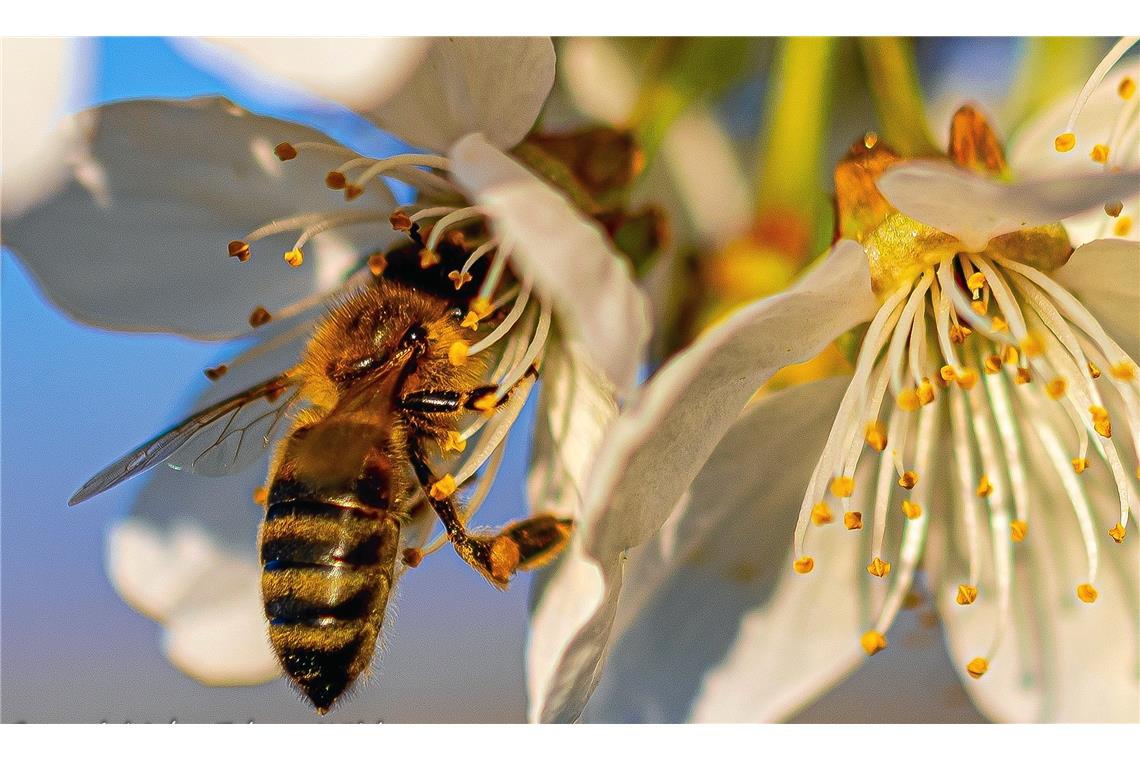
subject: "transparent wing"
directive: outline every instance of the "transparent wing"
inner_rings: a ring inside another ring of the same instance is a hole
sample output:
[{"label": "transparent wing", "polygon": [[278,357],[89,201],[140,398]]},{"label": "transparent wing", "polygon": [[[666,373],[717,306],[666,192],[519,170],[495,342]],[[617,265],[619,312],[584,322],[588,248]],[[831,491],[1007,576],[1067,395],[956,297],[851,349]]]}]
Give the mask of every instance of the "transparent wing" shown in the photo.
[{"label": "transparent wing", "polygon": [[174,469],[188,469],[201,474],[218,475],[235,472],[257,460],[265,451],[298,394],[293,387],[293,380],[286,374],[281,374],[216,403],[199,412],[120,458],[87,481],[69,500],[69,505],[75,505],[100,493],[171,458]]}]

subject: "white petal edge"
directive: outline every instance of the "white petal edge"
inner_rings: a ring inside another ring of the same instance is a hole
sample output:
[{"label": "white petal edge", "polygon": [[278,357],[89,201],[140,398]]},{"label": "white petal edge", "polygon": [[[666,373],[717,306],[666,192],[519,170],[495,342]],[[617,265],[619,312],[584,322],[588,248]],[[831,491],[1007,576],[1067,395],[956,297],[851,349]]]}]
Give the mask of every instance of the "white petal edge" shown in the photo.
[{"label": "white petal edge", "polygon": [[[867,620],[857,588],[864,583],[861,540],[835,524],[812,533],[812,554],[818,558],[816,569],[806,576],[792,571],[791,538],[800,502],[815,462],[807,452],[821,449],[849,378],[834,378],[784,390],[758,402],[731,428],[694,481],[686,499],[660,532],[629,559],[615,631],[622,630],[606,663],[606,671],[584,717],[593,722],[777,721],[788,717],[867,658],[857,644]],[[779,431],[795,431],[797,451],[791,453]]]},{"label": "white petal edge", "polygon": [[292,247],[299,231],[286,232],[253,244],[251,260],[243,264],[227,255],[227,243],[268,222],[299,213],[362,210],[377,199],[364,196],[350,210],[341,194],[328,191],[322,179],[336,159],[312,152],[283,163],[272,154],[278,141],[329,141],[316,131],[247,112],[221,97],[182,101],[122,101],[80,114],[72,122],[86,138],[82,153],[74,159],[70,180],[61,192],[20,216],[4,219],[3,242],[14,249],[51,300],[72,317],[89,324],[120,330],[175,332],[197,338],[223,338],[249,332],[248,315],[259,304],[273,313],[333,283],[354,258],[346,255],[366,241],[378,247],[393,236],[383,208],[376,209],[377,221],[320,234],[306,248],[307,262],[295,271],[282,261],[282,252]]},{"label": "white petal edge", "polygon": [[1127,240],[1103,239],[1090,242],[1076,249],[1066,264],[1050,275],[1064,286],[1075,293],[1109,333],[1132,358],[1140,361],[1140,242]]},{"label": "white petal edge", "polygon": [[473,132],[482,132],[488,141],[499,148],[508,149],[520,142],[532,128],[553,85],[555,74],[555,53],[551,39],[544,37],[483,38],[448,37],[435,39],[420,64],[395,93],[374,107],[358,107],[358,111],[382,128],[411,144],[443,154],[460,137]]},{"label": "white petal edge", "polygon": [[1006,183],[942,162],[927,160],[901,162],[889,168],[877,182],[878,188],[893,206],[910,217],[956,237],[971,251],[982,251],[992,238],[1023,228],[1061,221],[1079,213],[1134,194],[1140,185],[1140,173],[1088,174]]},{"label": "white petal edge", "polygon": [[551,300],[563,332],[586,349],[592,361],[623,394],[632,389],[650,336],[649,307],[644,295],[635,284],[629,264],[610,244],[600,226],[580,213],[561,194],[476,133],[457,142],[451,152],[453,175],[490,217],[493,229],[510,246],[512,266],[519,275],[532,278],[539,296]]},{"label": "white petal edge", "polygon": [[536,609],[561,609],[572,604],[577,615],[562,628],[562,646],[544,641],[543,661],[556,663],[545,677],[532,676],[530,716],[538,720],[577,720],[597,681],[621,587],[621,558],[626,550],[647,540],[662,526],[726,431],[760,385],[782,366],[810,359],[844,331],[870,319],[877,308],[862,247],[853,241],[841,241],[822,264],[787,291],[745,307],[680,353],[658,372],[632,407],[624,412],[610,429],[591,474],[582,517],[572,549],[582,542],[575,562],[594,563],[594,575],[587,584],[574,585],[586,572],[566,570],[569,580],[559,578],[562,567],[538,595]]},{"label": "white petal edge", "polygon": [[63,38],[9,38],[4,39],[2,55],[3,128],[0,132],[3,159],[1,200],[3,217],[7,220],[21,213],[43,198],[49,196],[67,181],[68,174],[67,159],[76,135],[70,130],[62,130],[57,127],[70,105],[83,97],[90,86],[90,69],[86,66],[88,50],[82,41]]},{"label": "white petal edge", "polygon": [[282,673],[269,643],[260,595],[260,569],[251,557],[240,557],[217,545],[209,535],[189,524],[181,525],[165,536],[141,519],[132,518],[113,526],[107,540],[107,570],[115,588],[127,603],[164,625],[163,644],[168,658],[184,673],[208,685],[253,685],[271,680]]},{"label": "white petal edge", "polygon": [[251,90],[260,91],[276,86],[281,82],[359,111],[373,108],[391,98],[423,62],[433,41],[428,37],[327,38],[215,37],[202,40],[187,39],[180,41],[180,48],[197,63]]}]

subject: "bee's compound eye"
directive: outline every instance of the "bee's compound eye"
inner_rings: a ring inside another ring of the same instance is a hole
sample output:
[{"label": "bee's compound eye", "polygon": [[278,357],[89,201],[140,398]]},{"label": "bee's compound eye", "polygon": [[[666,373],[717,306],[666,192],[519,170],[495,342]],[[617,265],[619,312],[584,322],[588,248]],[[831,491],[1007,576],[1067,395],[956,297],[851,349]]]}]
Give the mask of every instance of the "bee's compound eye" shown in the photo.
[{"label": "bee's compound eye", "polygon": [[409,328],[405,333],[401,341],[401,347],[406,347],[426,344],[428,337],[427,329],[422,325],[417,324]]}]

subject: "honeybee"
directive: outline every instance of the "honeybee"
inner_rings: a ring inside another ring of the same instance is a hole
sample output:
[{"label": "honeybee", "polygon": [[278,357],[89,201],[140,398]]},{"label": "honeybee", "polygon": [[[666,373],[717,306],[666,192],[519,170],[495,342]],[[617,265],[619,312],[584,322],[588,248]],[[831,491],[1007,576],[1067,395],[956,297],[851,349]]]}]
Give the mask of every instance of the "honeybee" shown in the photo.
[{"label": "honeybee", "polygon": [[[176,455],[200,472],[231,472],[258,459],[289,420],[270,457],[264,518],[259,534],[263,600],[269,640],[285,673],[321,715],[367,670],[373,658],[398,563],[414,567],[422,556],[414,547],[401,551],[401,531],[425,502],[436,513],[455,552],[497,588],[505,588],[515,571],[534,569],[555,557],[570,537],[573,522],[547,514],[532,515],[493,532],[471,532],[465,527],[452,473],[437,477],[435,462],[449,463],[463,446],[460,424],[474,416],[493,417],[535,382],[539,368],[533,363],[509,388],[485,383],[491,363],[484,353],[457,361],[450,350],[472,327],[464,323],[487,265],[472,268],[470,281],[454,283],[445,274],[467,255],[460,245],[439,246],[440,262],[424,267],[423,244],[413,228],[413,243],[387,253],[363,286],[342,297],[319,322],[297,365],[200,411],[112,463],[84,484],[68,502],[75,505]],[[477,329],[493,330],[498,319],[492,313]]]}]

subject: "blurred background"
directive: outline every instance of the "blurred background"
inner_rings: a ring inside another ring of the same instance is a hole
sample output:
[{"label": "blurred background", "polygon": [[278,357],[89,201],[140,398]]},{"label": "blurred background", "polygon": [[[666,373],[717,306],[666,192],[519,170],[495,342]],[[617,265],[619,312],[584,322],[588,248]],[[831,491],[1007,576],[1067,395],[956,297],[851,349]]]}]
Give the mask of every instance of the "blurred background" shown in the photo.
[{"label": "blurred background", "polygon": [[[159,651],[159,626],[130,609],[111,588],[104,571],[104,535],[148,484],[135,480],[75,509],[65,505],[73,490],[108,461],[181,418],[206,386],[201,370],[234,350],[173,337],[114,334],[70,322],[44,300],[18,259],[6,249],[2,261],[2,474],[0,626],[0,716],[4,722],[306,722],[318,718],[282,681],[255,688],[206,688],[175,670]],[[558,40],[559,79],[540,126],[545,130],[603,124],[631,129],[644,152],[645,169],[633,189],[634,202],[660,210],[669,227],[652,256],[638,262],[663,326],[654,351],[658,362],[739,303],[783,288],[831,240],[830,171],[852,141],[879,127],[875,105],[904,112],[915,103],[881,103],[882,94],[867,86],[869,59],[855,40],[821,41],[793,47],[776,40]],[[371,680],[323,722],[515,722],[525,718],[523,660],[526,631],[528,578],[521,576],[506,594],[493,590],[447,550],[404,575],[386,625],[386,645]],[[69,111],[125,98],[222,94],[253,110],[310,124],[363,153],[383,155],[400,149],[395,141],[342,110],[236,85],[184,42],[147,38],[107,38],[76,42]],[[1106,46],[1101,40],[925,39],[913,42],[913,84],[929,119],[929,140],[943,144],[938,128],[963,99],[982,104],[1005,137],[1039,102],[1044,75],[1055,92],[1077,85]],[[801,721],[981,721],[958,684],[929,604],[918,598],[888,635],[894,645],[799,715]],[[513,434],[504,465],[478,522],[498,525],[524,513],[528,411]],[[781,376],[783,383],[844,371],[843,351],[834,349],[811,366]],[[663,286],[680,267],[684,291]],[[904,141],[927,129],[912,123]]]}]

